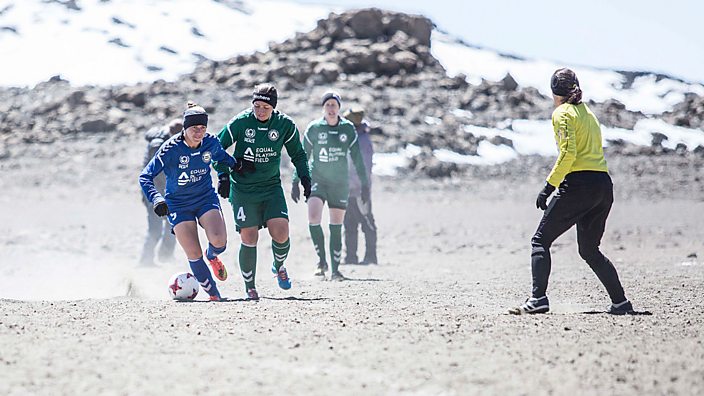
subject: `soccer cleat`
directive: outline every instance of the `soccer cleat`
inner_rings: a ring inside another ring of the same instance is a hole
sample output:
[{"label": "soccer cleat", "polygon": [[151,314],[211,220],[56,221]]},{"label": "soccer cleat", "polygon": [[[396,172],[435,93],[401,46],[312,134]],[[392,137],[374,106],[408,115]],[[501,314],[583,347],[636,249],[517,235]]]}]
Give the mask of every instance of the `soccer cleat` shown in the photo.
[{"label": "soccer cleat", "polygon": [[215,295],[211,295],[210,297],[209,295],[209,301],[212,301],[217,302],[221,301],[221,300],[220,296]]},{"label": "soccer cleat", "polygon": [[314,276],[320,276],[324,277],[325,276],[325,272],[328,270],[328,266],[327,262],[319,262],[317,265],[317,269],[315,273],[314,272]]},{"label": "soccer cleat", "polygon": [[549,302],[547,296],[544,296],[539,298],[529,297],[524,303],[518,307],[513,308],[509,309],[509,313],[517,315],[526,314],[530,314],[547,313],[549,310]]},{"label": "soccer cleat", "polygon": [[618,304],[612,304],[607,312],[608,314],[618,315],[633,314],[634,312],[633,306],[629,300],[626,300]]},{"label": "soccer cleat", "polygon": [[277,279],[279,287],[282,289],[287,290],[291,288],[291,282],[288,276],[287,271],[284,266],[281,266],[277,272],[276,268],[272,265],[272,273],[276,274]]},{"label": "soccer cleat", "polygon": [[330,277],[330,281],[341,281],[346,279],[342,273],[338,271],[333,271],[335,272],[332,272]]},{"label": "soccer cleat", "polygon": [[213,272],[217,279],[221,281],[225,281],[227,278],[227,272],[225,267],[221,260],[217,257],[216,257],[211,260],[212,259],[208,259],[209,262]]},{"label": "soccer cleat", "polygon": [[257,290],[253,288],[251,288],[247,290],[247,300],[253,301],[257,301],[259,300],[259,296]]}]

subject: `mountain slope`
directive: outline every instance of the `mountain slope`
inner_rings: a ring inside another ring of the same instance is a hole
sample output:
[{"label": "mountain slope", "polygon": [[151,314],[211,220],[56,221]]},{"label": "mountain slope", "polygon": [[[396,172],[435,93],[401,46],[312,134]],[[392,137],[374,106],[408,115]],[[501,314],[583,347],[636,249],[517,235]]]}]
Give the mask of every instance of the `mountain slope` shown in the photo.
[{"label": "mountain slope", "polygon": [[[379,152],[394,153],[376,156],[382,171],[384,161],[434,176],[446,176],[475,164],[501,163],[521,155],[551,155],[553,144],[548,120],[553,106],[543,83],[557,65],[546,62],[522,60],[471,47],[439,32],[428,18],[368,9],[331,15],[317,22],[312,30],[290,36],[287,40],[269,45],[269,50],[252,52],[221,60],[200,59],[193,71],[170,80],[106,86],[75,86],[57,76],[32,88],[0,88],[0,140],[4,142],[50,142],[80,133],[119,131],[121,135],[133,135],[180,114],[186,100],[194,100],[209,107],[214,131],[235,113],[248,105],[252,86],[261,82],[274,81],[281,91],[281,109],[295,118],[301,128],[320,114],[318,97],[330,87],[343,93],[344,106],[362,105],[375,126],[375,138]],[[650,154],[673,152],[704,152],[704,108],[699,85],[653,75],[577,68],[588,101],[604,125],[604,142],[618,152]],[[221,8],[250,18],[247,1],[227,5],[213,1]],[[629,109],[643,104],[673,111],[655,115]],[[53,4],[55,11],[66,8],[68,13],[85,12]],[[186,55],[187,44],[173,51]],[[114,78],[129,71],[115,70]],[[5,17],[9,12],[6,6],[1,16]],[[671,106],[680,97],[684,100]]]},{"label": "mountain slope", "polygon": [[330,9],[275,0],[241,1],[219,1],[211,0],[194,2],[186,0],[126,0],[114,1],[86,0],[71,2],[29,0],[25,1],[0,1],[0,56],[4,59],[18,59],[22,61],[4,65],[4,73],[0,74],[0,85],[33,85],[57,74],[77,85],[94,84],[98,85],[129,84],[160,79],[173,80],[179,75],[191,71],[196,63],[204,58],[221,59],[258,50],[266,50],[269,41],[280,41],[290,36],[296,31],[306,31],[315,27],[315,21],[326,16]]},{"label": "mountain slope", "polygon": [[[0,74],[0,85],[11,86],[33,85],[57,74],[76,85],[132,84],[160,79],[171,80],[191,71],[196,63],[204,59],[223,60],[233,56],[267,50],[269,42],[279,42],[299,31],[308,31],[314,28],[317,20],[325,17],[333,8],[273,0],[252,1],[212,0],[198,2],[197,6],[187,0],[163,1],[154,0],[142,1],[133,0],[111,1],[92,0],[76,1],[6,1],[0,1],[0,55],[5,59],[21,59],[21,62],[9,62],[4,67],[5,73]],[[649,114],[659,114],[684,101],[687,91],[704,97],[704,85],[685,82],[662,75],[644,72],[621,72],[576,66],[570,66],[577,71],[592,100],[602,102],[612,99],[622,102],[627,110]],[[435,29],[432,38],[432,53],[452,76],[463,73],[471,84],[479,84],[482,79],[497,82],[509,72],[520,86],[537,88],[544,95],[550,95],[545,79],[553,70],[564,65],[538,60],[520,59],[470,45],[464,41]]]}]

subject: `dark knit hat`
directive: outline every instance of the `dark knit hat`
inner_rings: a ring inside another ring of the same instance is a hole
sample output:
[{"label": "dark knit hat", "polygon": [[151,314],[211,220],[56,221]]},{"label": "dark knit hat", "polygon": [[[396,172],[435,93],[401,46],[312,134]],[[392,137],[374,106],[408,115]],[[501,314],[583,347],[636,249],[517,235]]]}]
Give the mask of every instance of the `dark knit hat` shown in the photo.
[{"label": "dark knit hat", "polygon": [[187,108],[184,112],[183,121],[183,130],[187,129],[192,126],[196,125],[200,125],[207,126],[208,120],[208,115],[204,108],[192,102],[188,102]]},{"label": "dark knit hat", "polygon": [[559,96],[569,96],[574,92],[575,88],[579,87],[579,82],[577,78],[575,73],[571,70],[567,68],[561,68],[554,72],[551,78],[551,89],[553,94]]},{"label": "dark knit hat", "polygon": [[276,108],[278,98],[278,94],[276,88],[271,84],[261,84],[256,86],[253,92],[252,104],[256,101],[261,101],[266,103],[270,105],[274,108]]},{"label": "dark knit hat", "polygon": [[328,91],[322,96],[322,100],[321,105],[323,105],[330,99],[335,99],[338,103],[339,106],[341,106],[341,98],[339,94],[333,91]]}]

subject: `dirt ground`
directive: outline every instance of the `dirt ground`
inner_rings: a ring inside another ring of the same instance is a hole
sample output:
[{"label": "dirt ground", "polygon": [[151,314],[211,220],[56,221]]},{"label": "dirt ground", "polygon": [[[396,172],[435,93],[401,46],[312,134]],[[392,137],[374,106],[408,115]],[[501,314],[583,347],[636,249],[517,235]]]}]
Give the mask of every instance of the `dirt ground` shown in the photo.
[{"label": "dirt ground", "polygon": [[[653,314],[615,317],[603,313],[609,303],[606,293],[577,253],[574,229],[562,236],[553,247],[553,270],[549,291],[552,313],[539,316],[507,316],[507,309],[523,301],[530,290],[529,240],[542,214],[533,205],[543,176],[533,171],[525,176],[515,163],[512,178],[494,169],[443,182],[377,178],[374,187],[374,202],[379,232],[379,266],[342,265],[347,282],[324,282],[313,278],[315,256],[307,231],[305,205],[290,203],[292,248],[287,265],[295,286],[289,291],[280,291],[268,270],[271,259],[270,238],[263,232],[259,243],[258,287],[262,301],[243,301],[243,283],[236,266],[238,244],[229,207],[225,207],[230,245],[222,257],[231,275],[220,287],[228,302],[208,303],[202,292],[194,303],[177,303],[168,299],[166,283],[171,273],[188,270],[185,257],[150,268],[135,267],[147,223],[136,181],[143,148],[141,140],[94,137],[73,144],[15,148],[11,157],[0,162],[0,366],[0,395],[72,395],[251,394],[362,395],[569,394],[704,394],[704,198],[700,188],[663,172],[630,174],[631,166],[619,165],[613,171],[617,197],[601,248],[616,265],[628,296],[638,311]],[[657,179],[666,187],[652,191]],[[689,193],[676,195],[676,185]]]}]

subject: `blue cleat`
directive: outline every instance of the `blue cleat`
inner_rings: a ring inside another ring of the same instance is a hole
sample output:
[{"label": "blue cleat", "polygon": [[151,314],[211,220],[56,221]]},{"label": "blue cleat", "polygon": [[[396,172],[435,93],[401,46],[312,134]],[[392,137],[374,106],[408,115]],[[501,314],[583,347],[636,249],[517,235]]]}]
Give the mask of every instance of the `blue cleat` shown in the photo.
[{"label": "blue cleat", "polygon": [[284,266],[281,266],[277,272],[276,268],[272,265],[272,273],[276,274],[277,279],[279,287],[282,289],[287,290],[291,288],[291,282],[288,276],[287,271]]}]

